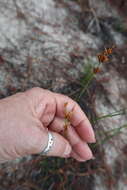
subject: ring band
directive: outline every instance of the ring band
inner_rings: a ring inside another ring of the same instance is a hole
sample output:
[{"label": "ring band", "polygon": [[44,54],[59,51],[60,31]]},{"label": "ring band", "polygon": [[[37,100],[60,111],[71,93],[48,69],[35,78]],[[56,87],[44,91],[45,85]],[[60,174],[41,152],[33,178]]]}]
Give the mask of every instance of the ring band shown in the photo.
[{"label": "ring band", "polygon": [[53,145],[54,141],[54,139],[52,133],[48,131],[48,141],[47,145],[44,149],[41,154],[44,155],[45,155],[49,152]]}]

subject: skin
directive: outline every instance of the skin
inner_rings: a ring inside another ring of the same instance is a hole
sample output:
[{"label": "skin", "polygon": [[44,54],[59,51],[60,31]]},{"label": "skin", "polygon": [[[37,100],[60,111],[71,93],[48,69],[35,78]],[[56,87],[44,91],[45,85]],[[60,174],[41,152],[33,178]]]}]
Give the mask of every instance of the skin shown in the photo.
[{"label": "skin", "polygon": [[[51,131],[54,137],[54,143],[52,149],[48,152],[47,156],[69,157],[73,157],[78,161],[85,161],[94,157],[87,143],[91,143],[95,142],[95,136],[91,125],[86,116],[77,103],[70,98],[64,95],[56,93],[36,87],[31,89],[26,92],[18,93],[9,97],[0,100],[0,163],[4,162],[28,155],[33,154],[39,154],[46,147],[48,138],[48,130]],[[65,102],[69,102],[68,103],[66,108],[69,113],[73,108],[73,113],[70,119],[70,125],[66,131],[66,136],[63,132],[64,126],[64,108]]]}]

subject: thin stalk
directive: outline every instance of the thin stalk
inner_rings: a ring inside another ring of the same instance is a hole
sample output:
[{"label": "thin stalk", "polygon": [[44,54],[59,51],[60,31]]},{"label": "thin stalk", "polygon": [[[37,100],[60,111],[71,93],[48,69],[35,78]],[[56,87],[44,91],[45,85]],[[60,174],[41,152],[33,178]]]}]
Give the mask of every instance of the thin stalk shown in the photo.
[{"label": "thin stalk", "polygon": [[[81,97],[87,89],[90,83],[94,77],[95,76],[95,72],[94,74],[93,70],[87,82],[84,87],[81,91],[78,97],[78,98],[75,99],[78,101],[79,101]],[[96,67],[99,68],[102,63],[100,62],[99,61]],[[93,67],[92,69],[94,69]]]},{"label": "thin stalk", "polygon": [[[121,133],[123,131],[120,131],[124,128],[127,128],[127,124],[124,125],[119,127],[115,129],[113,129],[107,132],[109,135],[110,136],[105,137],[101,142],[101,144],[103,144],[108,140],[109,140],[113,137]],[[110,135],[110,133],[111,133],[111,134]]]},{"label": "thin stalk", "polygon": [[109,140],[113,137],[121,133],[123,128],[127,128],[127,124],[124,125],[114,129],[112,129],[108,131],[107,130],[107,134],[108,136],[102,139],[101,142],[96,143],[90,146],[93,148],[99,145],[100,143],[100,145],[104,144],[107,140]]},{"label": "thin stalk", "polygon": [[104,118],[112,117],[120,115],[124,115],[125,114],[127,109],[123,109],[121,110],[120,110],[116,112],[110,113],[106,115],[103,115],[93,120],[94,125],[98,120],[106,119]]},{"label": "thin stalk", "polygon": [[88,87],[90,83],[94,77],[94,73],[92,73],[89,80],[88,81],[84,87],[81,91],[77,99],[78,102],[79,100],[84,93]]}]

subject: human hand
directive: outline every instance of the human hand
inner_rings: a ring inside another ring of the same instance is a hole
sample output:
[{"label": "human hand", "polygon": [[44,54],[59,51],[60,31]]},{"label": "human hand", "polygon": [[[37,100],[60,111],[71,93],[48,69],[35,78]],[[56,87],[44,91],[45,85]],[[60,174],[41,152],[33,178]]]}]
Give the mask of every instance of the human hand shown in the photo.
[{"label": "human hand", "polygon": [[[46,90],[37,87],[22,93],[18,93],[14,95],[1,100],[0,101],[0,162],[4,162],[9,160],[13,160],[19,157],[25,156],[25,155],[41,153],[47,144],[48,138],[48,133],[47,129],[53,133],[54,139],[54,143],[51,149],[47,154],[47,156],[72,157],[79,161],[84,161],[92,158],[93,156],[91,151],[86,142],[95,142],[95,138],[93,130],[87,118],[77,103],[70,98],[69,97]],[[61,135],[63,135],[62,131],[64,126],[64,106],[65,102],[68,102],[67,108],[69,112],[73,108],[74,108],[72,116],[70,119],[71,124],[68,128],[66,132],[66,138]]]}]

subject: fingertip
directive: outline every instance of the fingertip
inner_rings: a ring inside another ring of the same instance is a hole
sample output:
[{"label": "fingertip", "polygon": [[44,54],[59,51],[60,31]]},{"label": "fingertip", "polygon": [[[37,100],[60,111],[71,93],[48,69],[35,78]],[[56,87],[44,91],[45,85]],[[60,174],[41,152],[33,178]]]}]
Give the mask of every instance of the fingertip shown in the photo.
[{"label": "fingertip", "polygon": [[72,149],[69,143],[67,143],[63,156],[68,157],[70,154],[72,150]]},{"label": "fingertip", "polygon": [[95,134],[92,126],[88,120],[83,120],[78,124],[80,125],[76,126],[76,130],[82,139],[83,140],[86,142],[93,143],[97,142],[96,141]]},{"label": "fingertip", "polygon": [[[93,154],[87,143],[83,142],[85,143],[79,143],[76,145],[75,145],[74,149],[76,153],[77,154],[78,154],[81,159],[86,161],[87,160],[91,160],[89,159],[93,158]],[[77,151],[78,149],[78,153]]]}]

